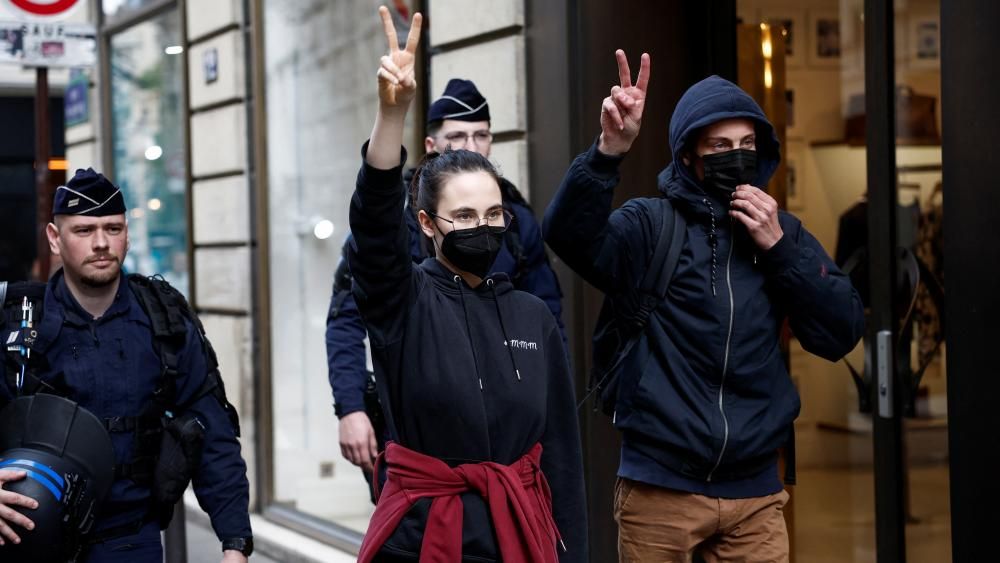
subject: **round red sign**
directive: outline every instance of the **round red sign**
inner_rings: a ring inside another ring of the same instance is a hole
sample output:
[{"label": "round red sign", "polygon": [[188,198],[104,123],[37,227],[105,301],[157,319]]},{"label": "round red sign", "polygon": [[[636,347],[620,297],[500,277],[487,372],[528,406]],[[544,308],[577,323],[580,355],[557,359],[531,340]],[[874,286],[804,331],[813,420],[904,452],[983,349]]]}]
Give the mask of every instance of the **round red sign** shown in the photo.
[{"label": "round red sign", "polygon": [[47,16],[52,16],[62,14],[78,4],[80,0],[56,0],[48,2],[33,0],[9,0],[12,5],[32,15]]}]

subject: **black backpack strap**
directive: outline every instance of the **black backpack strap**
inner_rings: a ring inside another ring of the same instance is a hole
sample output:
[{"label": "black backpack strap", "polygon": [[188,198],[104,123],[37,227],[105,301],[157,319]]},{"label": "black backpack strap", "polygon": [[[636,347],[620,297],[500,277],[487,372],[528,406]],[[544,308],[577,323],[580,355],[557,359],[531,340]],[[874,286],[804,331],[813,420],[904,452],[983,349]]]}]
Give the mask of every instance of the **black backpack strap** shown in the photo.
[{"label": "black backpack strap", "polygon": [[[237,437],[240,433],[237,412],[227,400],[215,353],[205,335],[203,326],[183,296],[162,278],[130,274],[127,279],[131,290],[152,324],[154,349],[161,362],[161,372],[151,401],[143,409],[142,413],[130,420],[121,419],[105,421],[109,431],[134,431],[135,441],[132,459],[116,468],[119,477],[128,477],[141,484],[150,484],[153,478],[152,471],[158,456],[163,426],[162,421],[167,412],[173,415],[180,414],[205,395],[212,394],[223,408],[234,427]],[[203,345],[207,370],[206,380],[190,399],[180,405],[177,395],[177,381],[181,375],[180,359],[187,337],[188,327],[187,320],[193,325]]]},{"label": "black backpack strap", "polygon": [[130,274],[127,279],[130,287],[150,321],[152,327],[154,348],[161,362],[161,376],[154,394],[154,402],[158,402],[166,406],[173,406],[176,401],[176,381],[179,376],[179,355],[186,339],[187,329],[181,313],[169,303],[161,288],[157,286],[155,278],[149,278],[136,274]]},{"label": "black backpack strap", "polygon": [[638,288],[639,298],[639,311],[632,320],[634,331],[616,360],[614,368],[624,359],[642,336],[650,314],[666,297],[668,288],[678,263],[686,232],[686,223],[681,215],[671,204],[667,198],[659,199],[661,223],[657,242],[651,259]]},{"label": "black backpack strap", "polygon": [[[223,379],[219,373],[217,356],[207,336],[202,323],[182,294],[160,277],[145,277],[134,274],[128,277],[134,291],[150,317],[154,327],[154,342],[164,367],[164,374],[175,381],[164,381],[164,390],[171,400],[169,407],[181,412],[206,395],[212,394],[223,408],[233,426],[237,436],[241,436],[238,414],[226,397]],[[176,389],[170,390],[179,374],[179,356],[186,339],[187,327],[185,319],[193,325],[204,349],[207,371],[206,380],[195,394],[183,404],[176,403]]]},{"label": "black backpack strap", "polygon": [[178,298],[187,306],[182,296],[163,279],[155,277],[147,277],[137,274],[130,274],[127,279],[130,287],[149,318],[156,338],[177,337],[183,338],[186,334],[185,313],[177,304]]},{"label": "black backpack strap", "polygon": [[652,260],[640,286],[640,291],[657,297],[658,302],[666,297],[668,287],[677,265],[683,245],[684,237],[686,233],[686,223],[683,217],[671,204],[667,198],[660,198],[662,223],[659,236]]},{"label": "black backpack strap", "polygon": [[[598,400],[603,403],[605,390],[615,385],[613,379],[619,367],[645,333],[644,329],[651,313],[666,297],[667,291],[680,257],[686,232],[686,223],[683,217],[665,197],[658,200],[659,207],[660,227],[652,256],[638,287],[630,295],[636,298],[639,309],[635,310],[635,304],[614,307],[615,321],[621,321],[628,330],[629,337],[615,353],[607,368],[600,371],[600,378],[595,381],[593,372],[590,389],[577,405],[578,410],[594,392],[602,393]],[[613,299],[608,295],[602,314]],[[629,294],[623,300],[618,303],[630,303]]]}]

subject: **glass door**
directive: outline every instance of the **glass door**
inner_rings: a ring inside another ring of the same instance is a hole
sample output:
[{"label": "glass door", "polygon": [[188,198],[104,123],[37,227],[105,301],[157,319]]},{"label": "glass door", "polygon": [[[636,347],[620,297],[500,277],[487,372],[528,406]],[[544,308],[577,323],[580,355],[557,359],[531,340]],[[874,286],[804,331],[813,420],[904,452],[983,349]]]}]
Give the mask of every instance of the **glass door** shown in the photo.
[{"label": "glass door", "polygon": [[794,562],[951,561],[947,426],[942,318],[940,119],[934,108],[940,94],[938,19],[940,1],[808,0],[796,3],[773,0],[738,0],[739,82],[758,100],[780,132],[784,161],[768,189],[790,213],[798,217],[854,282],[866,306],[869,327],[864,341],[841,362],[831,363],[806,353],[792,336],[788,345],[790,372],[801,394],[802,412],[796,423],[798,481],[786,512]]}]

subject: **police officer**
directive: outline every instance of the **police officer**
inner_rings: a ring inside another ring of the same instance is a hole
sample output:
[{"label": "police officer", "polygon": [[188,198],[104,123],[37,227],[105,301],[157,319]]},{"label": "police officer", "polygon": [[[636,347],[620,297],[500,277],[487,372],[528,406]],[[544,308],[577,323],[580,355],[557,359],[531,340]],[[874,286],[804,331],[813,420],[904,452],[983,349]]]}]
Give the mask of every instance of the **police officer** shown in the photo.
[{"label": "police officer", "polygon": [[[199,463],[193,469],[194,490],[222,544],[223,563],[246,562],[253,548],[248,510],[249,490],[245,463],[241,456],[237,424],[230,405],[219,394],[222,385],[205,386],[218,378],[213,358],[195,317],[185,318],[175,357],[162,359],[151,317],[121,267],[129,245],[126,207],[121,191],[99,172],[79,169],[67,185],[58,187],[53,204],[54,221],[45,227],[51,252],[60,257],[64,266],[47,282],[41,319],[35,319],[38,334],[30,350],[46,360],[35,376],[46,388],[59,390],[104,421],[111,436],[117,458],[116,479],[87,540],[81,562],[161,563],[163,555],[159,528],[167,522],[170,507],[157,506],[154,493],[162,483],[148,479],[150,468],[137,458],[139,451],[159,451],[160,432],[141,434],[143,415],[158,394],[169,388],[177,408],[170,416],[184,417],[204,430]],[[6,543],[21,541],[11,524],[31,534],[32,522],[13,513],[12,505],[26,507],[27,516],[40,500],[0,492],[0,533]],[[0,382],[0,406],[19,392],[6,379]],[[22,472],[0,471],[0,482],[25,478]],[[165,365],[175,365],[177,369],[165,370]]]},{"label": "police officer", "polygon": [[[335,412],[339,419],[339,440],[342,453],[347,460],[361,468],[369,481],[373,462],[380,448],[379,442],[383,437],[376,432],[370,417],[374,395],[369,391],[366,410],[366,384],[369,380],[366,369],[365,328],[351,292],[350,275],[346,265],[347,241],[336,275],[326,334],[329,374],[335,405]],[[565,342],[564,329],[561,318],[561,293],[556,276],[549,264],[539,226],[528,203],[514,185],[502,178],[501,189],[505,207],[515,216],[514,228],[509,230],[500,253],[491,271],[508,273],[516,289],[531,293],[543,300],[555,317]],[[453,79],[448,82],[443,95],[429,107],[424,147],[428,153],[464,149],[474,151],[488,157],[491,151],[493,137],[488,103],[471,80]],[[431,252],[425,246],[426,237],[420,231],[413,213],[408,210],[403,214],[411,232],[411,256],[417,264]]]}]

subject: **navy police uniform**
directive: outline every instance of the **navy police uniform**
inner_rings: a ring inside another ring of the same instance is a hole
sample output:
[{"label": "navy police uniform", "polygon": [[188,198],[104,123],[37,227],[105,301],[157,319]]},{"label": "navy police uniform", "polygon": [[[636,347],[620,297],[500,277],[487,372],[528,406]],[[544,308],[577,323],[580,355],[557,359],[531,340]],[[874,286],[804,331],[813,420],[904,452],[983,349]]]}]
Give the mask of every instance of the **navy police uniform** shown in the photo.
[{"label": "navy police uniform", "polygon": [[[159,525],[152,501],[151,485],[137,483],[127,472],[136,448],[136,432],[125,422],[141,415],[159,386],[164,364],[157,352],[150,320],[123,273],[111,307],[99,318],[94,318],[76,302],[60,269],[46,286],[42,319],[35,321],[39,331],[31,351],[45,358],[44,365],[34,376],[103,420],[110,431],[118,465],[116,478],[93,529],[93,536],[105,540],[91,546],[81,560],[91,563],[123,562],[140,563],[162,561]],[[206,431],[200,464],[194,474],[193,485],[200,504],[210,517],[215,532],[225,547],[234,541],[245,544],[252,538],[248,512],[249,486],[237,436],[238,431],[222,404],[212,393],[198,397],[209,375],[209,358],[197,327],[185,318],[186,338],[177,355],[177,374],[174,378],[177,405],[192,403],[183,410],[195,416]],[[54,214],[112,215],[126,212],[121,192],[100,174],[80,170],[71,182],[56,192]],[[12,399],[17,392],[5,377],[0,383],[0,405]]]}]

